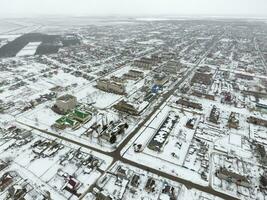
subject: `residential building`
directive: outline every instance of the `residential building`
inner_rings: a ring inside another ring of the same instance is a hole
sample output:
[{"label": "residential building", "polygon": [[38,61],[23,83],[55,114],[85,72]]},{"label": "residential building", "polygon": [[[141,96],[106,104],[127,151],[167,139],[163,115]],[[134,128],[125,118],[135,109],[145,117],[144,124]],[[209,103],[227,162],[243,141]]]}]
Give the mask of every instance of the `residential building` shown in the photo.
[{"label": "residential building", "polygon": [[125,112],[132,115],[139,115],[139,111],[138,110],[135,106],[131,104],[126,102],[127,101],[121,100],[120,102],[115,105],[114,104],[114,108],[120,111]]},{"label": "residential building", "polygon": [[126,90],[124,84],[122,83],[117,82],[110,80],[106,79],[102,79],[98,81],[97,80],[97,85],[96,87],[101,90],[108,92],[122,95],[125,94]]},{"label": "residential building", "polygon": [[143,69],[148,70],[152,69],[152,64],[151,63],[144,60],[135,60],[134,62],[134,66],[136,66]]},{"label": "residential building", "polygon": [[169,61],[163,69],[166,73],[175,75],[179,72],[181,68],[181,64],[179,62],[175,61]]},{"label": "residential building", "polygon": [[202,110],[202,105],[198,103],[193,102],[186,99],[181,98],[181,100],[180,98],[177,102],[176,100],[176,103],[181,105],[187,107],[195,109]]},{"label": "residential building", "polygon": [[162,87],[163,85],[167,83],[169,79],[167,75],[163,73],[159,74],[156,74],[154,77],[154,81],[155,85]]},{"label": "residential building", "polygon": [[248,176],[241,175],[237,173],[225,168],[226,167],[221,167],[220,169],[216,171],[216,175],[218,178],[226,180],[237,184],[238,185],[246,187],[250,187],[250,182],[248,178],[246,177]]},{"label": "residential building", "polygon": [[144,76],[144,72],[137,70],[129,70],[129,72],[125,74],[124,75],[125,78],[127,79],[131,79],[135,80],[141,78],[145,77]]},{"label": "residential building", "polygon": [[196,72],[193,77],[191,81],[192,84],[196,83],[206,85],[211,85],[212,81],[212,74],[208,73],[206,73]]}]

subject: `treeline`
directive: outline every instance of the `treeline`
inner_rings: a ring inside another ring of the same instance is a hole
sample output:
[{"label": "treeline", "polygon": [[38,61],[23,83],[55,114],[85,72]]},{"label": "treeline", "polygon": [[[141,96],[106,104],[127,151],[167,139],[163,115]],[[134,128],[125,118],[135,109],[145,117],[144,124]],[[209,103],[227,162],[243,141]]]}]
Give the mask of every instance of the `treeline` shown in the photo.
[{"label": "treeline", "polygon": [[70,38],[61,37],[60,35],[49,35],[38,33],[30,33],[23,35],[8,43],[0,48],[0,58],[7,57],[13,57],[27,45],[28,43],[33,42],[41,42],[41,43],[38,47],[35,53],[37,55],[48,54],[57,53],[60,47],[65,46],[69,46],[73,45],[80,44],[80,43],[79,39],[74,37]]}]

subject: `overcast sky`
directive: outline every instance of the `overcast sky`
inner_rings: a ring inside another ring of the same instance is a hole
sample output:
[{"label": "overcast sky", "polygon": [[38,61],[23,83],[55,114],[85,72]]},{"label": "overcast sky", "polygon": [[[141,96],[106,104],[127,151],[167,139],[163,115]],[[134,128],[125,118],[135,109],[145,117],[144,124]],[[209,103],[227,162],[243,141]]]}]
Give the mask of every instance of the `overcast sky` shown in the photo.
[{"label": "overcast sky", "polygon": [[68,15],[83,16],[87,15],[89,16],[122,15],[178,15],[205,15],[228,16],[244,16],[267,17],[267,0],[0,0],[0,17],[15,17],[37,15]]}]

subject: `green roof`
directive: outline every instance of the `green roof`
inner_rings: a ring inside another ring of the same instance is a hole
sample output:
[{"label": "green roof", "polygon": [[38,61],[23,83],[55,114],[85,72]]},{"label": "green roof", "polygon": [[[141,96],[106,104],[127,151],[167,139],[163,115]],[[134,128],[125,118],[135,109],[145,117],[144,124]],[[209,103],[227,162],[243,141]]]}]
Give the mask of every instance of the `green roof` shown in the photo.
[{"label": "green roof", "polygon": [[91,119],[92,114],[89,112],[85,112],[78,109],[75,109],[68,114],[56,120],[56,124],[61,125],[59,126],[69,125],[73,127],[74,127],[80,123],[80,122],[84,122]]},{"label": "green roof", "polygon": [[90,114],[90,113],[83,112],[79,110],[75,109],[73,113],[75,115],[79,118],[83,119],[88,117]]},{"label": "green roof", "polygon": [[76,120],[73,120],[67,117],[66,118],[66,123],[71,124],[69,125],[73,126],[78,123]]},{"label": "green roof", "polygon": [[56,119],[56,123],[60,124],[61,125],[65,124],[66,118],[64,115],[63,117],[62,117],[57,120]]},{"label": "green roof", "polygon": [[69,125],[73,126],[77,124],[78,122],[75,120],[64,116],[62,117],[57,120],[56,119],[56,123],[60,124],[61,125],[69,124]]}]

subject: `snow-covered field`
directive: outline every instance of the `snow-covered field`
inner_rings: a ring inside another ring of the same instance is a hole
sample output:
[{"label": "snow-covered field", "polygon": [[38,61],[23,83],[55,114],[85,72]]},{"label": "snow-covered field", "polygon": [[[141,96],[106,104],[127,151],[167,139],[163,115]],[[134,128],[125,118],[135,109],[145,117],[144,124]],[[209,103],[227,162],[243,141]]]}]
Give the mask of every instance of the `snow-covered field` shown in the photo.
[{"label": "snow-covered field", "polygon": [[34,55],[38,47],[41,43],[42,42],[31,42],[29,43],[15,55],[18,57],[23,56],[30,56]]},{"label": "snow-covered field", "polygon": [[16,29],[20,28],[21,26],[18,24],[7,22],[9,21],[0,20],[0,34],[5,34],[3,33],[9,32]]}]

